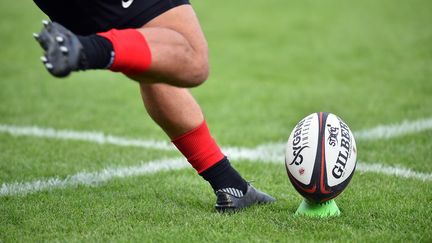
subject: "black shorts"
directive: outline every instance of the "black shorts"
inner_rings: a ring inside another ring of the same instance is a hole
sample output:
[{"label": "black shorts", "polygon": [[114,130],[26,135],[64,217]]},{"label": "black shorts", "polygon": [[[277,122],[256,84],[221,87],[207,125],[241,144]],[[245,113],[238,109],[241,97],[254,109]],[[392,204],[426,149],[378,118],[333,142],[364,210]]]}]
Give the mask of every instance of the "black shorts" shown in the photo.
[{"label": "black shorts", "polygon": [[189,4],[189,0],[33,0],[44,13],[48,15],[52,21],[56,21],[77,34],[83,35],[87,35],[106,31],[114,28],[118,29],[135,28],[139,28],[154,18],[174,7],[185,4]]}]

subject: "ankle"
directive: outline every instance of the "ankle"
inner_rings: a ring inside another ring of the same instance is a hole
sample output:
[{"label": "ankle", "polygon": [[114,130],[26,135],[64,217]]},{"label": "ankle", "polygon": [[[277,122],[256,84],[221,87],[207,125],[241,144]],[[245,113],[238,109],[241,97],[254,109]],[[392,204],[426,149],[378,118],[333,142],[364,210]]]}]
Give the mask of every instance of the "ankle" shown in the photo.
[{"label": "ankle", "polygon": [[236,189],[240,190],[244,195],[247,190],[247,182],[242,177],[231,165],[228,159],[225,156],[223,159],[211,167],[199,174],[205,179],[205,180],[209,182],[215,192],[220,190],[224,191],[225,189],[229,190],[224,192],[230,193],[230,189]]}]

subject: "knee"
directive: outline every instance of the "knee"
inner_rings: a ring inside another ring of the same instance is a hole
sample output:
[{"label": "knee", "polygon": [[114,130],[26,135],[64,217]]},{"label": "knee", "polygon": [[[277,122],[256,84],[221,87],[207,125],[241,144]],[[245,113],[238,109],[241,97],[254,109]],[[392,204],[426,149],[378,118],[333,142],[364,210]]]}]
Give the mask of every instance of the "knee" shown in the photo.
[{"label": "knee", "polygon": [[207,58],[203,58],[200,60],[196,60],[196,62],[192,68],[190,74],[189,82],[192,88],[200,85],[204,83],[208,78],[209,74],[209,63]]},{"label": "knee", "polygon": [[162,76],[158,75],[155,77],[158,81],[170,84],[179,87],[187,88],[191,88],[199,86],[205,82],[208,78],[209,74],[209,63],[207,54],[203,55],[195,54],[194,55],[190,55],[190,59],[185,63],[176,67],[174,71],[166,75]]}]

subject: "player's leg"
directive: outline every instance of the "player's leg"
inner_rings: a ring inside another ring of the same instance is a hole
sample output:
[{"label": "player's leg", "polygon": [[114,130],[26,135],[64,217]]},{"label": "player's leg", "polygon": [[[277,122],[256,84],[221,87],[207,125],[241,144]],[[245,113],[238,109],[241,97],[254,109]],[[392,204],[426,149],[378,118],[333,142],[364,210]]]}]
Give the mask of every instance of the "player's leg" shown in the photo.
[{"label": "player's leg", "polygon": [[201,176],[210,183],[217,197],[216,209],[220,211],[226,211],[237,210],[258,203],[274,202],[273,198],[249,185],[231,165],[229,161],[222,153],[215,141],[211,136],[204,119],[201,109],[187,89],[173,86],[161,83],[153,84],[141,83],[141,90],[145,106],[149,114],[152,118],[167,134],[182,153]]},{"label": "player's leg", "polygon": [[[210,183],[212,187],[218,195],[218,199],[216,207],[220,210],[227,210],[231,208],[238,209],[255,203],[272,201],[273,199],[265,194],[257,191],[247,183],[229,163],[210,134],[200,107],[187,89],[164,84],[154,84],[148,82],[141,82],[141,91],[146,109],[152,118],[158,123],[201,176]],[[171,10],[159,16],[147,24],[140,30],[145,36],[150,32],[156,29],[169,29],[178,33],[187,41],[190,48],[194,50],[197,57],[201,59],[200,63],[208,63],[207,44],[191,6],[183,6]],[[156,77],[145,74],[140,77],[146,80]],[[161,61],[159,67],[153,67],[163,70],[166,63]],[[163,58],[163,54],[157,58]]]},{"label": "player's leg", "polygon": [[[180,151],[188,160],[195,169],[203,178],[209,182],[215,192],[219,190],[231,190],[235,195],[240,197],[248,191],[248,184],[232,166],[228,160],[221,151],[217,144],[210,134],[200,107],[190,93],[188,89],[177,87],[163,83],[154,83],[149,80],[154,77],[144,75],[140,78],[146,79],[146,82],[140,82],[141,91],[145,107],[147,111],[154,121],[163,129]],[[147,28],[151,29],[160,28],[170,28],[179,32],[188,42],[191,47],[197,50],[202,47],[201,52],[204,58],[207,59],[207,52],[206,41],[203,35],[194,35],[194,31],[172,22],[169,11],[153,20],[140,31],[147,34]],[[249,205],[258,201],[256,200],[251,200]],[[238,208],[236,206],[228,205],[234,208]],[[222,210],[227,209],[222,205]],[[200,28],[196,24],[194,28]],[[201,47],[194,47],[197,45]]]}]

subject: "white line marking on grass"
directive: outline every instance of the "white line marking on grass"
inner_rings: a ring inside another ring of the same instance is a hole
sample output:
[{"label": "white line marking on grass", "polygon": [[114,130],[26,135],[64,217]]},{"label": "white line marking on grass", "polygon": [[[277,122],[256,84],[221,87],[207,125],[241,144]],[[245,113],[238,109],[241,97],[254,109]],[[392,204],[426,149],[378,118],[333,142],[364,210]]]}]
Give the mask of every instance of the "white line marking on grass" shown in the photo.
[{"label": "white line marking on grass", "polygon": [[405,135],[417,133],[428,130],[432,130],[432,118],[425,119],[421,119],[412,121],[405,121],[401,123],[397,124],[389,125],[384,125],[378,126],[374,128],[362,130],[354,133],[354,137],[358,140],[365,140],[388,139]]},{"label": "white line marking on grass", "polygon": [[376,163],[367,163],[359,162],[357,165],[356,171],[363,172],[367,172],[376,173],[394,176],[405,178],[417,179],[423,181],[432,181],[432,174],[430,173],[423,173],[414,171],[410,169],[397,166],[387,166],[382,164]]},{"label": "white line marking on grass", "polygon": [[0,188],[0,196],[23,195],[43,191],[72,187],[80,185],[98,185],[101,183],[107,182],[116,178],[123,178],[155,173],[157,172],[175,170],[181,169],[190,166],[185,159],[175,159],[159,160],[150,162],[135,166],[123,167],[109,167],[97,172],[80,172],[62,179],[58,177],[37,180],[28,182],[8,183],[2,184]]},{"label": "white line marking on grass", "polygon": [[[173,159],[164,161],[160,160],[151,162],[137,166],[112,168],[107,168],[99,172],[90,173],[84,172],[69,176],[63,179],[57,177],[27,182],[3,184],[0,189],[0,196],[23,194],[59,188],[64,188],[79,185],[92,185],[108,181],[115,178],[119,178],[142,175],[162,171],[179,169],[184,168],[189,166],[185,159]],[[42,128],[35,126],[25,127],[0,124],[0,132],[6,133],[16,136],[28,136],[92,142],[100,144],[109,144],[121,146],[132,146],[163,150],[172,150],[174,147],[169,143],[150,140],[133,139],[108,135],[97,132],[82,132],[67,130],[57,130],[50,128]],[[361,140],[387,139],[432,129],[432,118],[408,122],[407,121],[394,125],[384,126],[380,126],[370,129],[360,131],[355,133],[356,139]],[[230,147],[223,148],[223,150],[231,159],[238,160],[246,160],[256,162],[279,163],[283,166],[284,156],[284,143],[275,143],[273,144],[266,144],[252,148]],[[378,163],[359,163],[357,167],[357,172],[367,172],[378,173],[406,178],[412,178],[424,181],[432,181],[432,174],[417,172],[407,168],[383,165]]]},{"label": "white line marking on grass", "polygon": [[247,148],[235,147],[223,147],[222,150],[230,159],[237,160],[244,160],[264,162],[271,163],[276,162],[283,163],[285,154],[284,149],[285,144],[264,144],[266,145],[261,145],[251,149]]},{"label": "white line marking on grass", "polygon": [[163,142],[154,140],[150,140],[134,139],[109,135],[99,132],[80,131],[66,130],[58,130],[51,128],[43,128],[36,126],[19,126],[0,124],[0,132],[9,134],[13,136],[27,136],[34,137],[51,138],[65,140],[74,140],[81,141],[92,142],[100,144],[108,144],[120,146],[125,146],[140,147],[152,149],[167,150],[173,150],[174,146],[167,142]]}]

